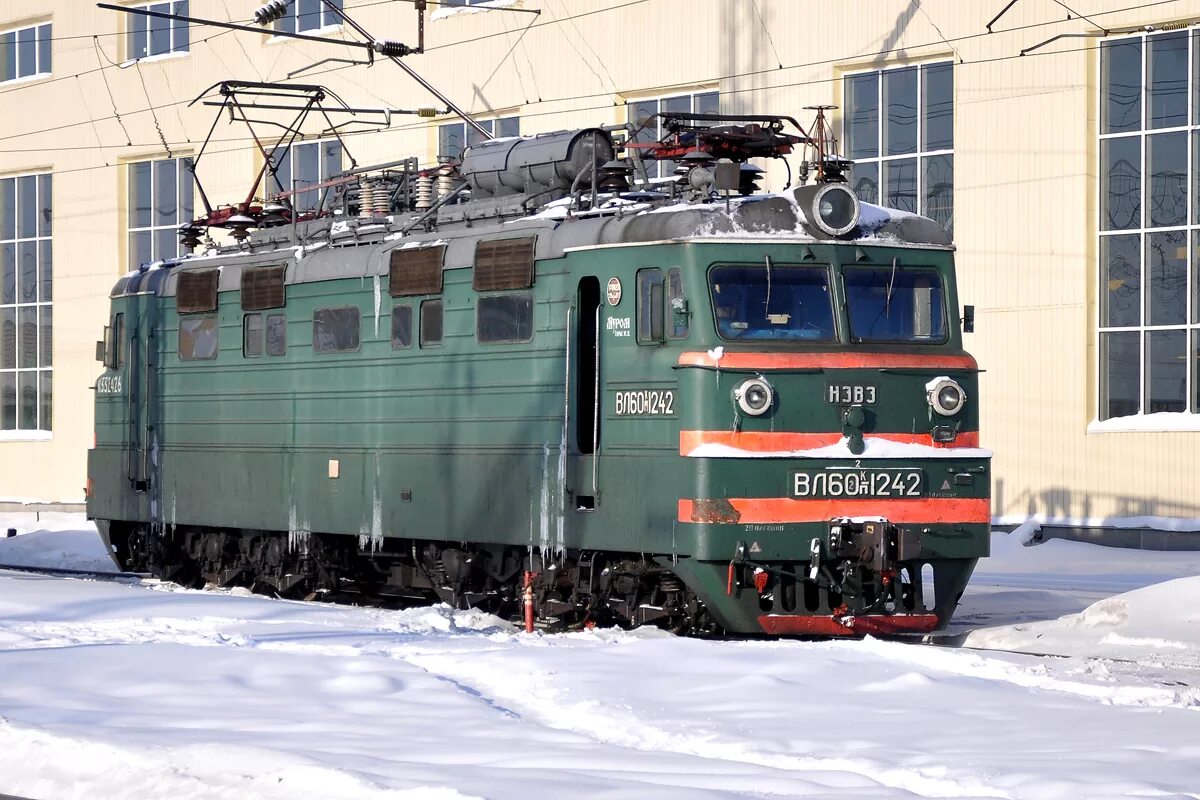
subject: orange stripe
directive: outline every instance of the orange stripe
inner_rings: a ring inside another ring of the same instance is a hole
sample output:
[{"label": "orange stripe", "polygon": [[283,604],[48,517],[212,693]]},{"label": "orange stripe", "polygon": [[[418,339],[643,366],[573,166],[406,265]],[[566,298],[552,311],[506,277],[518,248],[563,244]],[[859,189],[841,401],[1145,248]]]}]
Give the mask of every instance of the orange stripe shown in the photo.
[{"label": "orange stripe", "polygon": [[[686,456],[698,447],[708,444],[717,444],[752,452],[782,452],[813,449],[837,444],[843,437],[838,433],[812,432],[726,431],[683,430],[680,434],[679,451],[681,456]],[[933,441],[929,433],[872,433],[864,438],[868,441],[876,439],[905,444],[915,444],[945,448],[975,448],[979,446],[979,433],[975,431],[965,431],[958,434],[953,442],[943,444]]]},{"label": "orange stripe", "polygon": [[678,500],[678,521],[683,522],[701,522],[743,524],[764,524],[824,522],[837,517],[860,516],[881,516],[894,523],[991,523],[990,499],[986,498],[827,499],[755,498],[731,498],[727,500],[702,501],[686,499]]},{"label": "orange stripe", "polygon": [[979,368],[976,361],[971,355],[927,355],[908,353],[829,352],[821,353],[725,352],[718,361],[705,352],[683,352],[676,362],[682,366],[720,367],[734,369],[771,369],[878,368],[962,369],[975,370]]}]

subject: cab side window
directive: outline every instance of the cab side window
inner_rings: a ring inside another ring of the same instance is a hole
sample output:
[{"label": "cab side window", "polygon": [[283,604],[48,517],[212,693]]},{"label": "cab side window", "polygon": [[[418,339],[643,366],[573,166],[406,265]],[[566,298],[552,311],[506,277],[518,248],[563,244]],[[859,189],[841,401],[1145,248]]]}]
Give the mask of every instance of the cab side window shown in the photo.
[{"label": "cab side window", "polygon": [[673,339],[682,339],[687,338],[689,331],[689,318],[690,314],[687,301],[684,295],[683,277],[681,268],[673,267],[668,270],[667,305],[666,311],[668,322],[669,337]]},{"label": "cab side window", "polygon": [[640,269],[637,274],[637,313],[638,321],[637,340],[639,344],[658,344],[664,341],[665,335],[665,285],[662,271],[657,268]]}]

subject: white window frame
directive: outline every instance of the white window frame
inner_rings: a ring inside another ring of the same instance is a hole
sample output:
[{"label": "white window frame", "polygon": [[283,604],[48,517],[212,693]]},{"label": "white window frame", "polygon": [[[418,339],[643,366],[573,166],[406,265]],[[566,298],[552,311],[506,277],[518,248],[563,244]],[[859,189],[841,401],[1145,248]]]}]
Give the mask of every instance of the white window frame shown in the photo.
[{"label": "white window frame", "polygon": [[[840,142],[848,158],[848,121],[849,109],[846,105],[846,80],[854,77],[873,74],[878,75],[876,100],[878,112],[877,125],[878,156],[853,159],[856,166],[860,164],[876,164],[878,177],[878,205],[886,206],[885,181],[885,163],[893,161],[916,160],[916,194],[917,208],[915,213],[924,214],[926,207],[924,158],[940,156],[949,156],[953,165],[955,151],[953,147],[944,149],[924,150],[924,125],[922,102],[924,98],[925,68],[940,65],[950,65],[953,73],[954,63],[952,59],[939,58],[932,60],[893,65],[883,68],[852,70],[842,74],[842,128]],[[884,73],[915,68],[917,77],[917,106],[915,110],[916,122],[916,149],[910,153],[891,155],[884,155],[886,112],[883,95]],[[952,93],[953,110],[952,117],[957,114],[957,103]],[[954,223],[954,211],[952,206],[950,224],[952,230]],[[854,173],[852,168],[849,183],[853,185]]]},{"label": "white window frame", "polygon": [[[318,154],[317,166],[318,184],[328,180],[333,176],[325,173],[325,160],[321,151],[322,146],[331,143],[338,143],[341,148],[341,154],[339,158],[339,172],[344,171],[344,165],[346,149],[343,143],[336,136],[317,139],[307,140],[295,139],[286,151],[288,162],[289,176],[294,177],[296,173],[296,161],[298,148],[305,145],[316,145]],[[293,188],[290,184],[283,186],[281,191],[276,185],[275,180],[268,171],[264,176],[265,187],[262,192],[269,197],[276,196],[282,191],[289,191]],[[307,191],[304,184],[296,183],[295,188],[298,194]],[[322,190],[317,190],[319,201]],[[292,201],[287,205],[293,205]]]},{"label": "white window frame", "polygon": [[[341,19],[326,8],[323,3],[320,4],[321,20],[321,25],[315,28],[300,30],[299,25],[300,9],[299,0],[289,0],[287,7],[287,15],[292,19],[292,27],[283,33],[298,33],[308,35],[322,35],[338,31],[342,26]],[[280,21],[276,21],[271,28],[272,35],[268,43],[287,41],[290,37],[277,35],[275,32],[282,30],[279,26]],[[335,22],[329,23],[325,20],[331,16],[335,18]],[[342,0],[342,9],[345,5],[345,0]]]},{"label": "white window frame", "polygon": [[[195,209],[195,185],[194,176],[184,166],[185,161],[191,160],[191,155],[181,154],[173,158],[152,158],[126,162],[126,179],[127,183],[126,200],[130,204],[124,215],[125,223],[125,239],[127,251],[127,261],[130,269],[136,269],[142,265],[133,263],[135,250],[131,241],[134,233],[149,233],[151,241],[151,263],[162,260],[163,256],[156,257],[154,252],[156,236],[159,231],[170,230],[177,234],[179,226],[193,220],[184,218],[180,204],[180,178],[186,174],[192,185],[192,200],[191,207],[194,215]],[[155,224],[154,216],[156,212],[155,199],[157,188],[154,178],[154,164],[173,160],[176,171],[175,181],[176,191],[176,222],[167,224]],[[133,169],[137,164],[151,164],[150,192],[150,226],[133,225],[129,217],[132,213]],[[175,258],[182,254],[176,234],[176,245],[174,254],[166,257]]]},{"label": "white window frame", "polygon": [[[1095,388],[1094,418],[1087,428],[1089,433],[1144,431],[1200,430],[1200,410],[1197,406],[1195,381],[1200,380],[1195,367],[1193,338],[1200,335],[1200,322],[1193,321],[1195,283],[1197,279],[1195,236],[1200,235],[1200,215],[1195,195],[1197,178],[1194,172],[1194,139],[1200,136],[1200,125],[1195,122],[1195,94],[1200,80],[1195,72],[1199,26],[1186,27],[1188,46],[1186,123],[1179,127],[1147,128],[1150,93],[1146,84],[1148,43],[1155,35],[1170,34],[1178,31],[1141,32],[1104,39],[1105,44],[1137,39],[1142,43],[1140,63],[1140,82],[1141,124],[1136,132],[1103,133],[1103,53],[1096,59],[1097,137],[1095,190],[1097,250],[1092,274],[1097,283],[1093,336]],[[1149,136],[1181,132],[1186,135],[1187,221],[1182,225],[1146,227],[1146,204],[1150,195],[1151,172],[1147,167]],[[1150,234],[1184,233],[1186,251],[1185,270],[1185,320],[1182,324],[1148,325],[1148,301],[1151,295],[1147,275],[1146,250]],[[1103,298],[1101,244],[1105,237],[1137,235],[1139,239],[1139,326],[1103,326],[1101,316]],[[1102,143],[1108,139],[1139,139],[1140,149],[1140,195],[1138,228],[1102,230],[1104,170]],[[1183,331],[1185,335],[1185,411],[1147,413],[1147,355],[1148,333],[1157,331]],[[1105,419],[1103,384],[1106,366],[1101,341],[1103,333],[1139,333],[1138,413]],[[1168,417],[1180,424],[1155,425],[1156,421]]]},{"label": "white window frame", "polygon": [[[437,125],[438,139],[436,158],[439,159],[443,158],[441,143],[443,129],[449,126],[456,126],[462,128],[462,144],[460,154],[468,148],[467,124],[463,121],[448,120]],[[492,117],[485,119],[475,118],[476,122],[486,127],[490,126],[492,135],[495,135],[496,123],[507,120],[515,120],[517,124],[518,135],[520,135],[520,124],[521,118],[519,114],[510,114]]]},{"label": "white window frame", "polygon": [[[33,242],[37,256],[37,266],[34,301],[23,303],[18,290],[13,303],[3,303],[0,297],[0,311],[12,310],[14,315],[14,368],[0,368],[0,375],[13,375],[16,393],[16,424],[20,422],[20,375],[33,373],[36,379],[36,420],[34,428],[0,429],[0,441],[48,440],[52,438],[54,385],[53,378],[53,319],[51,315],[51,357],[49,366],[41,365],[42,333],[41,317],[43,308],[53,311],[53,294],[50,300],[43,300],[42,283],[43,277],[42,244],[46,243],[53,249],[53,229],[48,236],[43,234],[40,222],[35,223],[34,237],[20,236],[20,230],[14,227],[14,238],[0,240],[0,244],[13,246],[17,283],[20,284],[19,244]],[[21,367],[20,311],[35,308],[35,367]],[[42,177],[48,176],[53,194],[53,172],[41,171],[0,176],[3,180],[34,177],[34,206],[41,209]],[[43,373],[49,377],[51,402],[50,420],[42,420],[42,393],[41,378]],[[19,223],[19,189],[14,186],[14,222]]]},{"label": "white window frame", "polygon": [[[134,15],[129,15],[126,30],[126,58],[131,61],[147,61],[190,56],[191,38],[189,29],[187,49],[177,49],[176,31],[179,24],[171,20],[169,30],[170,46],[165,52],[156,54],[150,53],[151,39],[150,27],[156,18]],[[154,0],[150,2],[144,2],[130,7],[148,10],[157,5],[167,5],[170,9],[169,13],[177,13],[187,16],[190,12],[190,0]],[[134,33],[133,26],[137,18],[144,20],[146,25],[146,55],[138,57],[134,51]],[[177,3],[187,4],[180,12],[175,10]],[[181,23],[186,28],[188,23]]]},{"label": "white window frame", "polygon": [[[11,78],[0,81],[0,86],[14,83],[39,80],[51,76],[53,68],[53,22],[49,20],[29,25],[23,25],[0,29],[0,37],[10,34],[14,34],[14,47],[19,47],[18,41],[20,33],[31,29],[34,34],[34,52],[35,72],[24,75],[15,75]],[[42,45],[39,32],[42,27],[50,28],[47,38],[47,45],[50,50],[50,71],[41,71],[42,55]],[[19,51],[14,51],[14,61],[15,69],[19,71],[20,58]]]},{"label": "white window frame", "polygon": [[[720,92],[719,87],[704,88],[643,97],[626,97],[624,103],[626,110],[626,121],[630,123],[636,123],[635,119],[631,118],[630,113],[633,106],[641,103],[654,102],[658,103],[658,113],[662,113],[662,102],[668,100],[673,100],[685,97],[689,99],[689,106],[688,113],[695,113],[696,97],[701,95],[716,94],[718,103],[718,111],[720,107]],[[645,160],[645,166],[651,182],[660,181],[673,181],[678,177],[673,174],[662,174],[664,163],[675,163],[650,160]],[[651,133],[654,140],[660,140],[663,134],[661,126],[661,119],[656,119],[656,130]]]}]

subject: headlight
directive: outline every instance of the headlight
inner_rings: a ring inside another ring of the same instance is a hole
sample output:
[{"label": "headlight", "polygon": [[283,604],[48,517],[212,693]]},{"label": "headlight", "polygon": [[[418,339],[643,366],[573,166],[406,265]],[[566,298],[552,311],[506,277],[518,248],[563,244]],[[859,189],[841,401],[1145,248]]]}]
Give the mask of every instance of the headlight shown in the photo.
[{"label": "headlight", "polygon": [[841,236],[852,230],[858,222],[860,210],[858,199],[846,185],[838,183],[831,183],[798,187],[795,191],[796,200],[808,223],[830,236]]},{"label": "headlight", "polygon": [[966,396],[961,386],[955,381],[949,378],[941,377],[933,380],[926,386],[928,402],[937,413],[944,416],[954,416],[965,406]]},{"label": "headlight", "polygon": [[769,410],[773,402],[774,392],[770,384],[763,378],[755,377],[743,381],[733,390],[733,399],[738,408],[744,413],[751,416],[761,416]]}]

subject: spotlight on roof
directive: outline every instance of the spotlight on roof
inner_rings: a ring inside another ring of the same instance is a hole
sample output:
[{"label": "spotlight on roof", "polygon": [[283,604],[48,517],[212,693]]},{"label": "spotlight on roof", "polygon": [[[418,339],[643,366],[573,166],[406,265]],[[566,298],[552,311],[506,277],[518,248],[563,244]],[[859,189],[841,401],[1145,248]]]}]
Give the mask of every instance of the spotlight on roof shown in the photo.
[{"label": "spotlight on roof", "polygon": [[255,11],[254,18],[259,25],[264,26],[281,19],[286,15],[287,11],[288,0],[270,0]]}]

